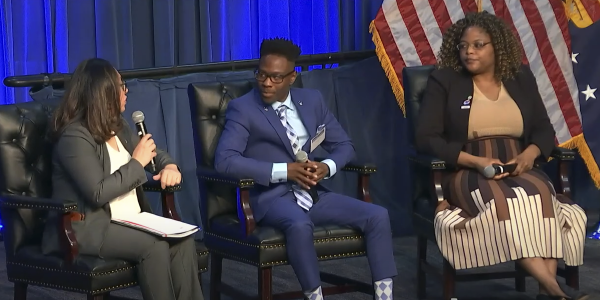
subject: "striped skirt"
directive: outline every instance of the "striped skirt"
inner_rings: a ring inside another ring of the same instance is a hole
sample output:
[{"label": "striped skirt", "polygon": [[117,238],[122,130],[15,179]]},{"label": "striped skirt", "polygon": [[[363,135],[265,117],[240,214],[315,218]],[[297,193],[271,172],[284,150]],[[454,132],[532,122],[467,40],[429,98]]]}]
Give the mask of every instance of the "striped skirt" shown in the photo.
[{"label": "striped skirt", "polygon": [[[474,170],[462,169],[446,176],[443,183],[445,198],[437,207],[434,221],[437,243],[443,255],[455,269],[464,269],[494,265],[523,258],[539,257],[546,258],[564,258],[566,265],[575,266],[582,264],[585,237],[586,217],[584,210],[564,196],[556,194],[553,186],[546,174],[542,170],[534,169],[515,177],[511,176],[498,180],[487,179]],[[493,157],[505,162],[519,154],[522,148],[518,140],[506,137],[497,137],[473,140],[464,147],[465,152],[478,156]]]}]

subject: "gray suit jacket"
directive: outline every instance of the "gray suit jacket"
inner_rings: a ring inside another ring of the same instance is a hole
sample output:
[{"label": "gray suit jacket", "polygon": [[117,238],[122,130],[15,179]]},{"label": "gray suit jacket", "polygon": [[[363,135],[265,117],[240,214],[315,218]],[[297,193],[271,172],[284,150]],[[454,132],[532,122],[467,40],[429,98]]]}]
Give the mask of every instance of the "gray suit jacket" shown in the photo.
[{"label": "gray suit jacket", "polygon": [[[136,189],[141,210],[150,213],[151,209],[141,187],[147,180],[146,172],[140,163],[133,159],[110,175],[110,159],[106,143],[97,144],[90,133],[81,122],[75,122],[67,126],[54,146],[52,158],[52,167],[53,199],[61,199],[77,202],[79,212],[85,215],[84,221],[73,221],[72,226],[79,245],[79,253],[84,254],[98,256],[103,243],[107,228],[111,220],[111,215],[109,201],[131,190]],[[58,231],[56,224],[58,215],[49,216],[42,243],[42,251],[46,254],[54,254],[59,252]],[[128,152],[132,154],[140,138],[132,131],[123,118],[123,129],[116,134]],[[156,149],[156,170],[162,170],[166,165],[175,163],[166,152]]]}]

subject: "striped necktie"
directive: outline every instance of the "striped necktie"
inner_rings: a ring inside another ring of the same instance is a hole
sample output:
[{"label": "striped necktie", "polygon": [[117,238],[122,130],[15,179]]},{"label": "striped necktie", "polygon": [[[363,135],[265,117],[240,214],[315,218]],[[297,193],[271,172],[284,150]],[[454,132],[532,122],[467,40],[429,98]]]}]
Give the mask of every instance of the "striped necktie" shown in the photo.
[{"label": "striped necktie", "polygon": [[[297,154],[301,149],[298,137],[294,130],[291,126],[287,121],[287,117],[286,113],[288,108],[287,106],[282,104],[281,106],[277,108],[277,113],[284,127],[285,127],[287,136],[291,143],[292,149],[294,154]],[[308,211],[313,205],[313,201],[309,193],[298,185],[294,184],[292,187],[295,196],[297,200],[297,204],[304,209]]]}]

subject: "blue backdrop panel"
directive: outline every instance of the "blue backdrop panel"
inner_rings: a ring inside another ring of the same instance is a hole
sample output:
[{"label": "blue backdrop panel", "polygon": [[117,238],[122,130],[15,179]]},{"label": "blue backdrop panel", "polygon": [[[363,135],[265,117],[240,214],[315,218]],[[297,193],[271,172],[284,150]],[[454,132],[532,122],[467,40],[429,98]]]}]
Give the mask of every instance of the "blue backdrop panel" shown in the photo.
[{"label": "blue backdrop panel", "polygon": [[[159,83],[153,80],[132,80],[127,82],[127,84],[129,90],[126,108],[126,111],[122,114],[132,128],[135,128],[131,116],[134,111],[142,111],[145,116],[145,123],[148,130],[152,135],[158,148],[170,151],[167,143],[163,113],[159,90]],[[162,208],[159,199],[158,193],[146,193],[150,200],[152,208],[154,212],[160,212]],[[149,173],[148,177],[151,181],[151,176]]]},{"label": "blue backdrop panel", "polygon": [[[319,89],[323,94],[330,108],[353,140],[358,160],[377,164],[378,171],[372,176],[370,188],[374,203],[382,205],[388,209],[395,234],[402,235],[410,233],[412,229],[410,212],[412,208],[409,195],[410,179],[406,157],[407,151],[405,128],[405,120],[396,102],[390,86],[377,58],[373,57],[357,63],[333,69],[315,70],[302,74],[303,86]],[[348,174],[342,178],[337,178],[332,183],[334,189],[356,196],[356,177]]]},{"label": "blue backdrop panel", "polygon": [[190,83],[205,82],[220,80],[231,80],[253,78],[253,72],[249,71],[241,71],[243,72],[224,73],[210,74],[212,73],[197,74],[193,74],[160,80],[160,91],[161,107],[164,117],[163,121],[165,125],[168,151],[179,165],[181,169],[184,183],[181,191],[176,194],[176,204],[181,216],[184,221],[200,225],[201,224],[200,206],[199,202],[200,196],[199,187],[196,176],[196,160],[189,102],[187,94],[187,88]]},{"label": "blue backdrop panel", "polygon": [[[230,1],[208,0],[187,0],[183,1],[159,0],[1,0],[0,8],[0,79],[7,76],[59,72],[71,72],[82,60],[93,57],[106,58],[119,70],[258,58],[260,44],[263,38],[281,37],[290,38],[300,45],[303,54],[309,54],[374,49],[368,30],[370,21],[374,18],[383,0],[355,0],[333,1],[311,0],[242,0]],[[26,89],[8,89],[0,85],[0,104],[24,102],[28,99]]]}]

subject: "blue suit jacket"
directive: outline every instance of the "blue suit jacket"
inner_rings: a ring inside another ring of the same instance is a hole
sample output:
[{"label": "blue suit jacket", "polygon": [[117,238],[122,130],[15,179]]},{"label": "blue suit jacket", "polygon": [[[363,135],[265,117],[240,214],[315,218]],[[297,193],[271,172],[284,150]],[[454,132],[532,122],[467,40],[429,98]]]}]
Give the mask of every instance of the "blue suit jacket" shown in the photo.
[{"label": "blue suit jacket", "polygon": [[[295,161],[295,157],[285,129],[276,113],[271,106],[263,102],[257,90],[253,90],[247,94],[239,98],[230,101],[227,108],[225,125],[216,150],[215,161],[215,167],[217,171],[237,178],[253,178],[257,186],[251,191],[250,199],[255,220],[260,221],[268,210],[270,202],[282,197],[294,197],[290,187],[294,182],[270,183],[273,163],[290,163]],[[354,158],[355,152],[352,142],[342,127],[327,107],[320,92],[316,90],[291,88],[290,93],[301,119],[309,134],[309,140],[303,145],[303,150],[309,153],[309,160],[315,160],[310,151],[310,141],[316,133],[318,125],[325,125],[326,131],[324,140],[321,144],[322,148],[330,154],[327,158],[335,162],[338,171]]]}]

